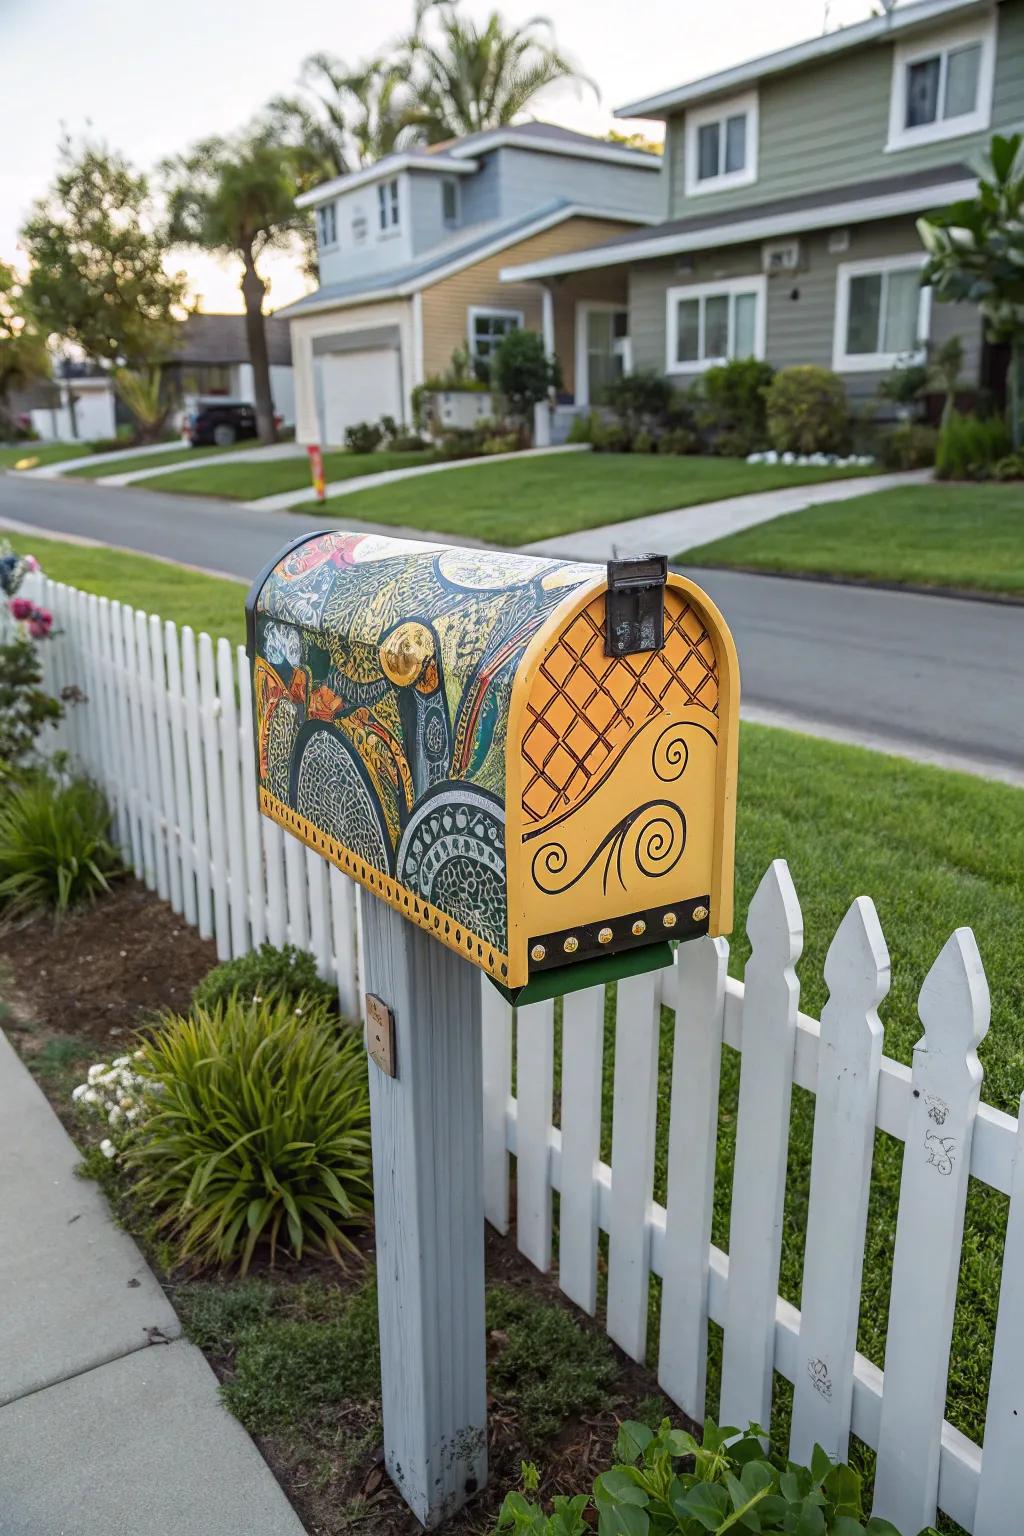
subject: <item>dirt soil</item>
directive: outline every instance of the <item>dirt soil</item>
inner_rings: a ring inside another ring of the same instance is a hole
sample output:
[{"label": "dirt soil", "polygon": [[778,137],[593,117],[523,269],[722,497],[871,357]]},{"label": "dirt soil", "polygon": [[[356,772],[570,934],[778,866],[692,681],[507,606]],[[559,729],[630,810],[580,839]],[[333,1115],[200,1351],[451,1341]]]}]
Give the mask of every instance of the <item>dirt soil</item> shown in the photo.
[{"label": "dirt soil", "polygon": [[123,879],[93,907],[69,915],[57,929],[48,917],[0,929],[0,967],[5,974],[0,990],[15,1019],[32,1028],[17,1042],[24,1055],[42,1047],[49,1039],[75,1037],[112,1049],[157,1010],[185,1007],[195,985],[218,960],[213,942],[204,940],[163,902],[133,879]]}]

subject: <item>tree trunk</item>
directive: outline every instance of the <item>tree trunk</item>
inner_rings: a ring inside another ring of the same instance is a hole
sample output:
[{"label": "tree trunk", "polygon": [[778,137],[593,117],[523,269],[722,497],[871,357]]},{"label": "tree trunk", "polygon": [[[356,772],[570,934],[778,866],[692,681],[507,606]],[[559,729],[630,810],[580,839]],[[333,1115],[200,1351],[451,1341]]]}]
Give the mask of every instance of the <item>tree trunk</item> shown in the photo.
[{"label": "tree trunk", "polygon": [[276,441],[276,433],[264,318],[262,307],[266,286],[256,270],[251,250],[243,250],[242,255],[244,269],[241,286],[245,307],[247,342],[254,383],[254,400],[259,440],[267,445]]},{"label": "tree trunk", "polygon": [[1008,385],[1008,403],[1012,445],[1014,452],[1021,452],[1024,427],[1022,420],[1022,370],[1024,370],[1024,337],[1017,331],[1011,339],[1010,359]]}]

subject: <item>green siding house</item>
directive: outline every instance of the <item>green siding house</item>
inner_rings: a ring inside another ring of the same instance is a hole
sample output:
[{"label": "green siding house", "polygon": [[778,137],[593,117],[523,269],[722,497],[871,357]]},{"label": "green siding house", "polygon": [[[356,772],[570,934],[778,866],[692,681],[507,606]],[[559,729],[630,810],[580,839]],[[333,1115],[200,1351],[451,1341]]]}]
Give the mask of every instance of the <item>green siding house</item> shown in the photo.
[{"label": "green siding house", "polygon": [[853,396],[867,396],[895,363],[923,356],[925,346],[959,333],[965,345],[965,372],[972,383],[996,383],[1005,365],[986,346],[974,306],[934,305],[918,281],[924,256],[914,222],[920,215],[971,194],[977,184],[974,167],[992,132],[1024,129],[1024,0],[907,0],[876,17],[627,105],[616,116],[664,120],[664,221],[592,248],[503,270],[502,280],[538,282],[554,296],[573,294],[576,307],[575,377],[570,382],[576,408],[593,403],[617,371],[657,370],[685,385],[711,364],[750,355],[779,367],[808,362],[836,369]]}]

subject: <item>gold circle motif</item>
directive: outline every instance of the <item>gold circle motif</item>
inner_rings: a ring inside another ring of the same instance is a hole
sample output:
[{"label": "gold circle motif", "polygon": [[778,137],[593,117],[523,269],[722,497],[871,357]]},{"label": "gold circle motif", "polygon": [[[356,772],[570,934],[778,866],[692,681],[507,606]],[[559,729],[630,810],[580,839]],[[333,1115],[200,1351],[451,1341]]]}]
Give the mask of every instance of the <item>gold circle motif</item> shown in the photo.
[{"label": "gold circle motif", "polygon": [[632,925],[632,934],[635,936],[641,936],[646,930],[646,924],[644,920],[638,918]]},{"label": "gold circle motif", "polygon": [[410,621],[399,625],[380,646],[380,665],[385,674],[397,687],[409,687],[418,680],[426,664],[434,656],[434,641],[429,629],[420,622]]},{"label": "gold circle motif", "polygon": [[693,909],[692,916],[694,921],[700,922],[706,919],[709,915],[709,911],[706,906],[700,905]]},{"label": "gold circle motif", "polygon": [[566,953],[571,954],[575,952],[579,946],[579,940],[574,936],[570,935],[564,940],[563,949]]},{"label": "gold circle motif", "polygon": [[602,927],[598,934],[598,940],[600,944],[605,945],[611,942],[613,937],[613,930],[609,927]]},{"label": "gold circle motif", "polygon": [[667,928],[671,928],[675,926],[677,922],[677,917],[675,913],[670,911],[665,913],[663,917],[663,925]]},{"label": "gold circle motif", "polygon": [[544,959],[546,955],[546,950],[544,946],[540,944],[535,944],[531,950],[531,958],[535,961],[540,961]]}]

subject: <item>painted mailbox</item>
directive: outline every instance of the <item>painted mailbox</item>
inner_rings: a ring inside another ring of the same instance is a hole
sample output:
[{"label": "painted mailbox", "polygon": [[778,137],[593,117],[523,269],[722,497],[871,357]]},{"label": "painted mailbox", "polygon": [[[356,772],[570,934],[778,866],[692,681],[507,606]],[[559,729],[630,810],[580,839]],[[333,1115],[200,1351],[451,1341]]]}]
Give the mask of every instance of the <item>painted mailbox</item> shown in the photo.
[{"label": "painted mailbox", "polygon": [[724,621],[707,596],[656,558],[598,566],[343,532],[324,532],[296,540],[256,582],[247,603],[248,648],[253,670],[260,809],[408,918],[484,970],[515,1002],[544,996],[667,962],[666,941],[728,931],[731,925],[738,677],[735,649]]}]

